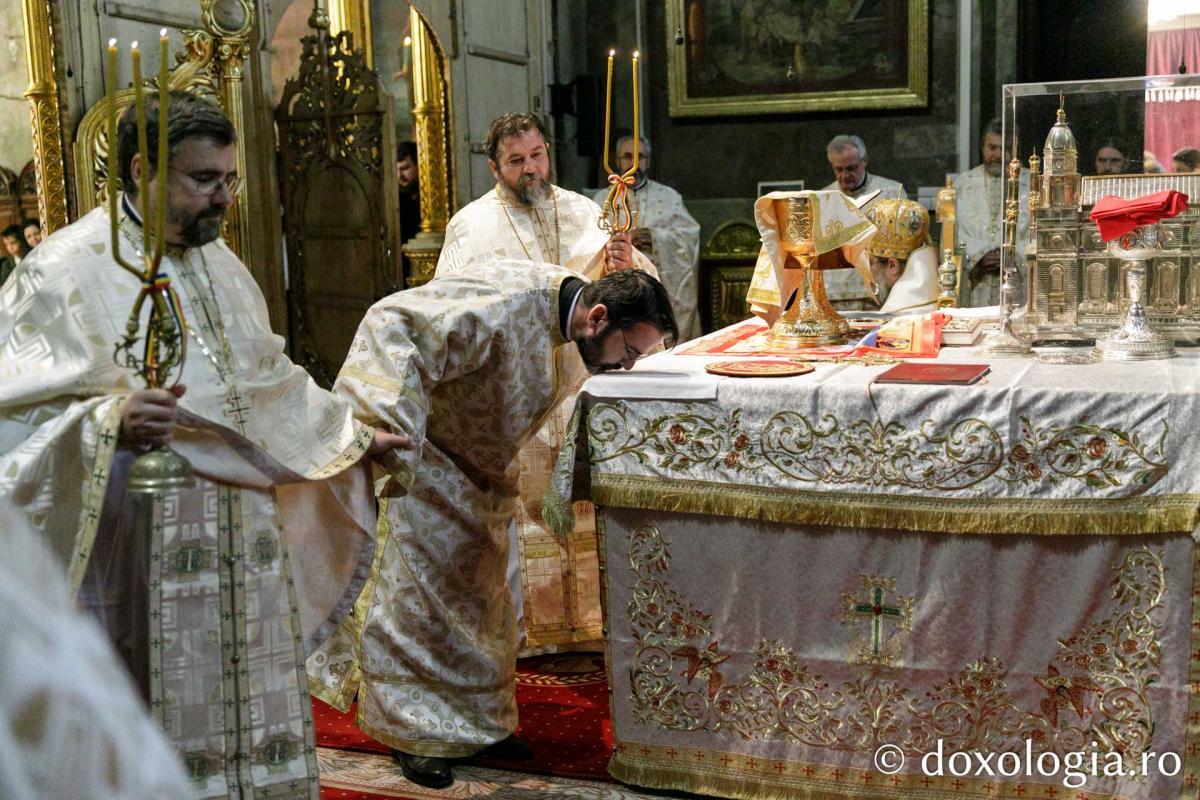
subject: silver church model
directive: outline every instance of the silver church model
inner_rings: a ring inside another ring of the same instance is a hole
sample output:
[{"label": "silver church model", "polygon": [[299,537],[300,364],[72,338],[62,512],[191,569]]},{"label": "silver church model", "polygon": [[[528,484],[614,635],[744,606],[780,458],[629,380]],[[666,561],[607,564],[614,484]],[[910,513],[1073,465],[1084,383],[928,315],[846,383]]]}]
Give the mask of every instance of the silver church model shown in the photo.
[{"label": "silver church model", "polygon": [[[1080,177],[1077,166],[1077,147],[1064,110],[1060,105],[1056,121],[1046,138],[1041,163],[1035,155],[1030,158],[1030,221],[1026,263],[1028,282],[1025,329],[1043,339],[1079,340],[1099,338],[1120,326],[1129,308],[1126,273],[1131,263],[1111,255],[1089,213],[1102,196],[1111,195],[1131,199],[1173,188],[1189,196],[1194,203],[1183,214],[1159,222],[1160,248],[1147,264],[1147,284],[1143,301],[1149,325],[1170,339],[1200,341],[1200,174],[1159,174]],[[1039,182],[1039,165],[1045,168]]]}]

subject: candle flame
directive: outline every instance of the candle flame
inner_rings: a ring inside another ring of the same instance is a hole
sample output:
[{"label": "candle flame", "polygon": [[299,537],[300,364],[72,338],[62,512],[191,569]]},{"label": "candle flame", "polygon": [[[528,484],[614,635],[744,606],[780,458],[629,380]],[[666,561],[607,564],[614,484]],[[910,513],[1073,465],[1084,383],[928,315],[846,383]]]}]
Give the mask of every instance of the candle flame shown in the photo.
[{"label": "candle flame", "polygon": [[108,47],[113,48],[117,47],[117,39],[115,38],[110,38],[108,43]]},{"label": "candle flame", "polygon": [[405,36],[403,40],[403,46],[410,47],[412,43],[412,39],[411,36]]},{"label": "candle flame", "polygon": [[131,43],[131,49],[136,50],[138,49],[138,43],[139,42],[135,41]]},{"label": "candle flame", "polygon": [[638,59],[639,55],[639,51],[634,51],[632,55],[633,59]]},{"label": "candle flame", "polygon": [[615,56],[615,49],[610,49],[609,54],[610,58],[611,57]]},{"label": "candle flame", "polygon": [[160,38],[164,38],[162,39],[168,38],[168,32],[166,28],[161,28],[160,31]]}]

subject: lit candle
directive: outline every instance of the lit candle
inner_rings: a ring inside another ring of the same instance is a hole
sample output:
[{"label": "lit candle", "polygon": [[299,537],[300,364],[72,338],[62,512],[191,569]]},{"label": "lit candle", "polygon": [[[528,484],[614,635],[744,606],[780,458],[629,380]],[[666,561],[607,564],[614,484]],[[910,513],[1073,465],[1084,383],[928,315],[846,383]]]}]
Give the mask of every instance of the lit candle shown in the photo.
[{"label": "lit candle", "polygon": [[134,98],[140,163],[139,192],[140,208],[142,216],[143,254],[148,254],[150,250],[150,221],[147,213],[148,209],[150,185],[149,181],[150,169],[148,150],[145,112],[142,87],[140,50],[136,41],[131,44],[131,55]]},{"label": "lit candle", "polygon": [[119,254],[118,215],[117,208],[117,192],[119,184],[118,166],[116,89],[117,79],[117,40],[113,38],[108,42],[107,59],[106,94],[108,103],[107,136],[108,141],[107,154],[107,183],[106,187],[111,227],[111,249],[114,254]]},{"label": "lit candle", "polygon": [[607,64],[607,72],[605,118],[605,124],[603,146],[603,164],[606,174],[611,175],[613,171],[610,166],[609,161],[611,109],[612,101],[612,76],[615,51],[610,49]]},{"label": "lit candle", "polygon": [[167,29],[163,28],[160,32],[160,59],[158,83],[158,130],[156,183],[157,195],[155,225],[154,230],[155,251],[154,264],[160,261],[165,250],[165,230],[166,224],[168,156],[168,121],[169,99],[168,74],[168,40]]},{"label": "lit candle", "polygon": [[639,110],[638,73],[639,51],[634,51],[632,58],[633,113],[633,163],[628,175],[633,176],[638,168],[640,149],[639,124]]}]

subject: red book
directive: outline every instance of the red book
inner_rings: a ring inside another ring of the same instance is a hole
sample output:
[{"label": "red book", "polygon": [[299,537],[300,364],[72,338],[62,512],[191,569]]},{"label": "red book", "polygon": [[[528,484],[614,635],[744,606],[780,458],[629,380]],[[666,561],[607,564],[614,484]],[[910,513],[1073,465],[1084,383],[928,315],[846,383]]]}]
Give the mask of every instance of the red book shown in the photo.
[{"label": "red book", "polygon": [[990,366],[985,364],[904,363],[892,367],[875,378],[874,383],[939,384],[968,385],[976,382],[990,371]]}]

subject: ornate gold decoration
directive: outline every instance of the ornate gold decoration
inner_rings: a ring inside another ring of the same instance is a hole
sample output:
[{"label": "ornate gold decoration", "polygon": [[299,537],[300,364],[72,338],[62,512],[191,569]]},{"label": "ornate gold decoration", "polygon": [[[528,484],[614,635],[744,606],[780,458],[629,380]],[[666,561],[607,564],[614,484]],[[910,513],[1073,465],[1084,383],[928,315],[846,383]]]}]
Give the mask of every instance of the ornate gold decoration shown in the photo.
[{"label": "ornate gold decoration", "polygon": [[451,176],[453,172],[452,165],[451,131],[448,72],[444,54],[430,26],[415,8],[410,8],[410,27],[412,39],[413,133],[418,152],[418,181],[420,189],[421,221],[420,232],[404,245],[404,252],[413,267],[405,282],[409,286],[422,285],[433,277],[437,257],[441,249],[453,202]]},{"label": "ornate gold decoration", "polygon": [[1012,485],[1053,485],[1074,480],[1096,490],[1124,488],[1132,497],[1143,493],[1165,476],[1171,467],[1166,458],[1167,422],[1155,443],[1144,442],[1140,434],[1114,426],[1097,425],[1085,419],[1069,425],[1038,426],[1022,415],[1019,441],[1009,446],[1000,430],[977,418],[966,418],[941,427],[931,418],[913,425],[866,419],[840,420],[831,413],[817,418],[795,411],[781,411],[768,418],[758,430],[746,430],[741,409],[728,411],[707,403],[681,403],[682,410],[648,417],[638,415],[626,405],[598,402],[588,413],[589,460],[594,465],[629,455],[659,471],[681,473],[707,467],[706,479],[719,480],[754,471],[821,485],[854,484],[952,492],[997,480]]},{"label": "ornate gold decoration", "polygon": [[[630,707],[637,722],[665,730],[727,733],[740,740],[784,741],[844,751],[874,751],[880,744],[891,744],[916,757],[940,746],[949,751],[1022,752],[1027,740],[1035,751],[1120,753],[1127,764],[1137,763],[1150,745],[1155,722],[1149,694],[1161,662],[1161,608],[1167,584],[1160,551],[1146,547],[1129,551],[1113,568],[1112,610],[1102,620],[1061,641],[1045,677],[1031,679],[1047,693],[1036,710],[1022,707],[1006,683],[1008,671],[1002,660],[986,656],[968,664],[945,683],[923,684],[875,667],[879,660],[869,660],[856,678],[833,687],[783,641],[759,640],[752,669],[741,679],[722,667],[727,658],[709,613],[698,608],[671,585],[669,544],[655,527],[646,524],[630,533],[628,568],[636,577],[625,613],[634,645],[630,675]],[[895,591],[890,579],[861,576],[861,585]],[[911,620],[912,598],[903,598],[897,614]]]},{"label": "ornate gold decoration", "polygon": [[780,289],[781,314],[770,329],[769,337],[774,342],[803,346],[820,346],[841,343],[850,333],[849,323],[829,304],[824,287],[823,269],[849,266],[841,262],[835,250],[818,257],[813,228],[819,224],[814,197],[805,195],[773,200],[773,210],[779,223],[779,246],[786,254]]},{"label": "ornate gold decoration", "polygon": [[373,68],[373,58],[372,37],[369,0],[325,0],[328,11],[328,27],[331,37],[343,32],[350,33],[352,41],[359,43],[367,68]]},{"label": "ornate gold decoration", "polygon": [[[896,581],[895,577],[875,576],[862,574],[858,592],[843,592],[843,625],[860,626],[863,621],[868,622],[870,627],[868,631],[859,635],[851,645],[850,663],[893,667],[899,665],[902,647],[900,634],[886,635],[885,623],[895,624],[900,632],[912,632],[912,616],[915,600],[914,596],[896,596]],[[867,593],[865,598],[859,592]],[[895,596],[890,601],[888,595]]]},{"label": "ornate gold decoration", "polygon": [[[75,180],[78,208],[80,217],[97,206],[107,202],[109,182],[107,161],[109,144],[106,124],[109,103],[107,97],[97,102],[84,116],[79,125],[75,142],[76,160]],[[186,91],[215,101],[217,97],[217,78],[211,66],[214,45],[212,37],[204,31],[190,30],[183,32],[184,52],[175,54],[176,65],[167,81],[171,89]],[[134,91],[132,87],[117,92],[118,115],[133,101]],[[144,88],[157,90],[157,78],[144,80]]]},{"label": "ornate gold decoration", "polygon": [[51,20],[51,4],[41,0],[21,0],[30,83],[25,93],[31,104],[34,152],[37,175],[37,190],[39,214],[44,233],[48,234],[68,224],[67,190],[65,174],[64,142],[55,63],[54,40],[58,30]]},{"label": "ornate gold decoration", "polygon": [[761,236],[753,223],[738,220],[723,222],[710,237],[700,253],[702,291],[707,295],[704,304],[708,317],[706,331],[719,329],[746,319],[750,316],[749,304],[746,299],[761,244]]},{"label": "ornate gold decoration", "polygon": [[[221,106],[230,119],[237,134],[236,159],[238,175],[247,176],[245,135],[246,131],[242,94],[243,64],[251,53],[249,39],[256,14],[254,0],[201,0],[202,18],[206,29],[213,39],[212,60],[218,75],[218,97]],[[234,253],[249,267],[251,226],[247,193],[243,192],[237,196],[224,224],[224,239]]]}]

